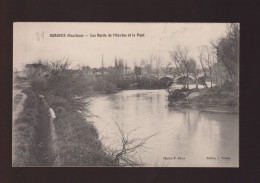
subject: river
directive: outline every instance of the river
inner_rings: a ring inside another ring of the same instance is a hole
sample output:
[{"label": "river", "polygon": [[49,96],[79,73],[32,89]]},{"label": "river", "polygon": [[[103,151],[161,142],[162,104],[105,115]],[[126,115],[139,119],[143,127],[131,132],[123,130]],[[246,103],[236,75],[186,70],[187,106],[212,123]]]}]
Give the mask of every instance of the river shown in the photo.
[{"label": "river", "polygon": [[177,110],[167,106],[167,92],[164,90],[126,90],[115,94],[95,96],[91,99],[90,110],[95,116],[90,117],[98,131],[103,144],[112,148],[120,148],[120,142],[119,133],[115,121],[119,124],[123,124],[125,133],[132,131],[130,139],[138,139],[147,137],[153,135],[145,144],[146,148],[139,150],[135,157],[143,162],[145,166],[152,167],[156,166],[163,167],[238,167],[239,141],[239,118],[238,114],[203,112],[195,110]]}]

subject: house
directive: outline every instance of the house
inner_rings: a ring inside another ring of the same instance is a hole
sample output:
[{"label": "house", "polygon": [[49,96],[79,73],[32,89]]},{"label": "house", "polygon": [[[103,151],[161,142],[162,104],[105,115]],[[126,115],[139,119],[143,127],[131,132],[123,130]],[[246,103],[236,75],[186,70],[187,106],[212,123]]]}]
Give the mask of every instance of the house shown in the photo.
[{"label": "house", "polygon": [[48,67],[46,65],[39,63],[35,63],[33,64],[27,64],[25,67],[25,72],[27,73],[27,77],[49,77],[50,75],[49,70],[48,72]]}]

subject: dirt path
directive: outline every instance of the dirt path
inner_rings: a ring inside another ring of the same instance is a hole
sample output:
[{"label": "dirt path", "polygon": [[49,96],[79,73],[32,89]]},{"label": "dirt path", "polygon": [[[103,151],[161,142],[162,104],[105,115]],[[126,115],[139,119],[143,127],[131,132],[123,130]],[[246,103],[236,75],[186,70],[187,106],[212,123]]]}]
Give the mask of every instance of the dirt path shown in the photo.
[{"label": "dirt path", "polygon": [[[54,166],[55,158],[55,152],[53,146],[53,140],[54,142],[53,135],[53,124],[50,120],[48,108],[44,102],[39,98],[38,100],[36,97],[37,106],[35,110],[36,120],[35,119],[36,124],[32,141],[31,143],[27,141],[30,144],[29,149],[29,160],[24,160],[28,166],[38,167],[39,166]],[[15,125],[15,121],[18,117],[20,113],[24,110],[24,103],[27,97],[31,97],[28,94],[28,96],[24,93],[22,91],[30,86],[28,82],[16,82],[13,87],[13,113],[12,111],[13,119],[13,128],[12,141],[13,151],[13,160],[17,160],[19,163],[19,159],[20,158],[16,157],[15,149],[18,153],[17,144],[15,144],[15,133],[19,134],[23,138],[22,131],[18,129],[20,127]],[[27,121],[22,121],[25,123]],[[27,140],[29,139],[24,138]]]},{"label": "dirt path", "polygon": [[16,120],[19,114],[23,109],[23,105],[25,100],[27,96],[23,93],[22,94],[22,89],[13,89],[13,114],[12,112],[13,116],[13,123]]},{"label": "dirt path", "polygon": [[38,123],[36,127],[34,145],[33,149],[32,154],[37,162],[35,166],[54,166],[55,157],[55,153],[52,145],[53,143],[52,137],[51,134],[51,128],[49,116],[48,111],[48,109],[40,99],[39,101],[38,108],[39,114],[37,118],[38,118]]},{"label": "dirt path", "polygon": [[14,123],[21,111],[23,110],[24,106],[24,102],[27,96],[26,94],[22,93],[22,89],[17,89],[14,84],[13,91],[13,102],[12,109],[12,158],[13,160],[17,159],[17,158],[14,147],[15,148],[16,147],[14,135],[14,131],[18,131],[15,128]]}]

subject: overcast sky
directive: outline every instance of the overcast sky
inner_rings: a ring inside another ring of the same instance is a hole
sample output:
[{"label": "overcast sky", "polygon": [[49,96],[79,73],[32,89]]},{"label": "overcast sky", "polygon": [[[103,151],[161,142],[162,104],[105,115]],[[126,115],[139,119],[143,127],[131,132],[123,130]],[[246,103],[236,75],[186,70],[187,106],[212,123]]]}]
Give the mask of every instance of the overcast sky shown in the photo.
[{"label": "overcast sky", "polygon": [[[218,38],[225,35],[226,27],[226,23],[14,23],[14,38],[13,67],[21,70],[25,64],[34,62],[39,59],[51,61],[68,57],[73,66],[80,64],[88,65],[92,67],[100,67],[103,53],[105,66],[113,65],[115,57],[124,58],[127,62],[132,67],[134,62],[139,62],[143,58],[148,58],[151,54],[160,56],[165,64],[170,60],[169,51],[173,49],[176,44],[187,46],[189,50],[190,55],[197,60],[198,54],[198,47],[202,45],[208,44],[210,40]],[[90,34],[99,34],[136,34],[145,34],[145,37],[90,37]],[[88,36],[80,37],[50,37],[50,34],[82,34]]]}]

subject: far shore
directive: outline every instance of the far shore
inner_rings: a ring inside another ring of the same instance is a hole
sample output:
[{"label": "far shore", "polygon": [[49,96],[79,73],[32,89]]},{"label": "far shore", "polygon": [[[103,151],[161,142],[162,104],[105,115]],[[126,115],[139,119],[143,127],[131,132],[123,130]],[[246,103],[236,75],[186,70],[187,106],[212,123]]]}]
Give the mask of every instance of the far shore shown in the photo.
[{"label": "far shore", "polygon": [[[184,90],[179,90],[175,91],[175,94],[170,95],[168,99],[170,101],[169,102],[168,106],[179,110],[186,110],[195,109],[200,111],[201,112],[208,112],[229,113],[239,113],[239,105],[238,103],[239,99],[238,94],[235,93],[230,91],[223,91],[223,90],[216,87],[212,88],[196,89],[187,90],[183,91]],[[176,92],[178,92],[177,96]]]}]

